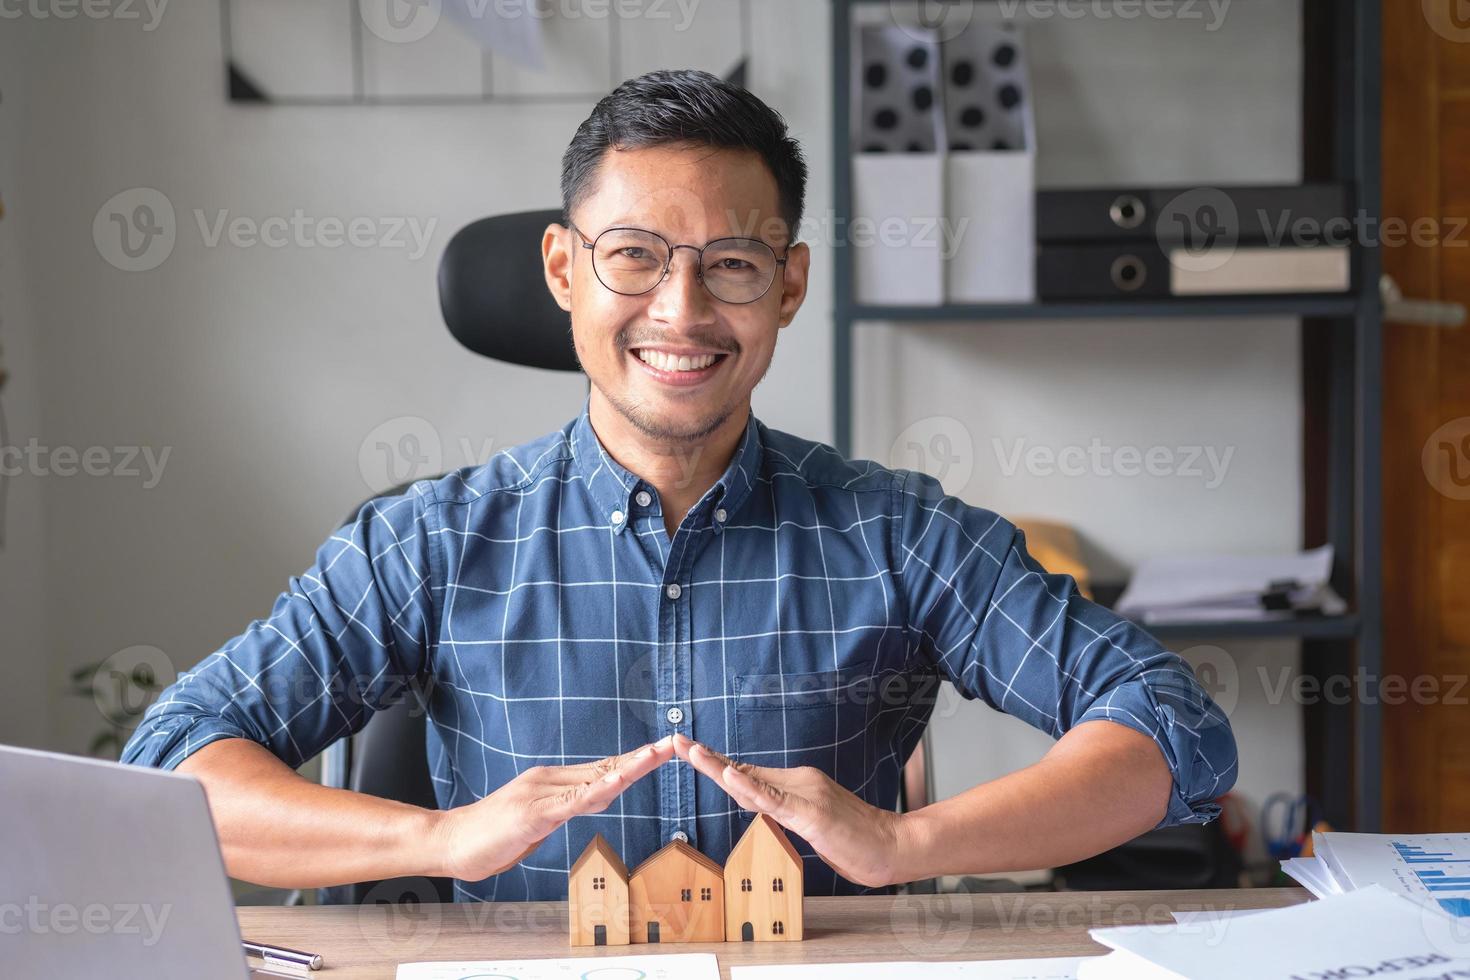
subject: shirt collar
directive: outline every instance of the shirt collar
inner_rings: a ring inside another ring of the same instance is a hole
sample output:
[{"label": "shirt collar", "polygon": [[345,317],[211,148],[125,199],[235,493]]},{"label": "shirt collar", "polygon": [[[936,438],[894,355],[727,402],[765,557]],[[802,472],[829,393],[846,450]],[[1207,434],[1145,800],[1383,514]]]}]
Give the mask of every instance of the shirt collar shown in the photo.
[{"label": "shirt collar", "polygon": [[[601,518],[617,533],[626,527],[632,510],[631,497],[641,486],[652,492],[653,487],[617,462],[604,448],[591,425],[586,405],[572,425],[569,440],[573,458],[573,466],[599,509]],[[762,457],[761,424],[750,413],[745,431],[727,468],[691,511],[707,522],[715,509],[722,509],[729,515],[736,512],[753,490]]]}]

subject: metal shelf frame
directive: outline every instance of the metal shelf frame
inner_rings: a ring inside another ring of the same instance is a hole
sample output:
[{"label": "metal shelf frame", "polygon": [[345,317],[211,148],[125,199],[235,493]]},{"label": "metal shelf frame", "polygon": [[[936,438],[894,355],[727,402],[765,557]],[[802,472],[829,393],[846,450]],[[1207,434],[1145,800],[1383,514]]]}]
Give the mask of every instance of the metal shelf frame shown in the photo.
[{"label": "metal shelf frame", "polygon": [[[1090,319],[1149,317],[1295,317],[1324,326],[1332,351],[1326,410],[1326,540],[1336,547],[1335,587],[1350,601],[1352,613],[1339,617],[1153,628],[1159,638],[1301,639],[1304,672],[1342,674],[1347,667],[1374,679],[1382,676],[1381,540],[1382,322],[1378,287],[1382,261],[1375,247],[1359,243],[1353,254],[1353,292],[1344,295],[1276,296],[925,307],[882,307],[856,303],[852,249],[834,248],[834,443],[843,454],[852,452],[853,336],[855,326],[869,321],[973,322],[978,330],[993,320]],[[1380,214],[1381,0],[1303,0],[1306,54],[1304,84],[1331,101],[1330,118],[1318,123],[1309,118],[1306,142],[1318,141],[1326,130],[1333,147],[1320,166],[1308,163],[1307,179],[1341,181],[1349,186],[1354,213]],[[1315,706],[1309,709],[1307,786],[1336,828],[1376,833],[1381,823],[1381,714],[1375,698],[1340,706]],[[853,53],[853,8],[893,0],[832,0],[833,166],[834,212],[839,223],[853,219],[853,196],[850,81]]]}]

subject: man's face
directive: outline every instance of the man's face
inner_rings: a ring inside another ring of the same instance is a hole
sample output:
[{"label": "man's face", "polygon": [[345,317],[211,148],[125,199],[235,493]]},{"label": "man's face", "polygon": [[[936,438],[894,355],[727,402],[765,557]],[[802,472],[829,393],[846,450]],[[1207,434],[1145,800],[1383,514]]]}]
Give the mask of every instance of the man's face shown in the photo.
[{"label": "man's face", "polygon": [[[577,230],[551,226],[542,244],[548,285],[563,308],[570,311],[577,354],[596,391],[617,412],[650,438],[674,444],[701,440],[737,413],[743,419],[751,393],[770,365],[779,329],[791,322],[805,295],[810,250],[804,245],[788,246],[775,179],[757,154],[700,147],[664,146],[631,150],[609,150],[604,156],[592,191],[571,217]],[[700,282],[697,252],[675,247],[668,277],[643,295],[623,295],[605,286],[594,272],[592,251],[581,243],[617,226],[656,232],[671,244],[701,247],[715,239],[742,237],[763,240],[788,262],[775,267],[773,283],[761,299],[738,305],[716,299]]]}]

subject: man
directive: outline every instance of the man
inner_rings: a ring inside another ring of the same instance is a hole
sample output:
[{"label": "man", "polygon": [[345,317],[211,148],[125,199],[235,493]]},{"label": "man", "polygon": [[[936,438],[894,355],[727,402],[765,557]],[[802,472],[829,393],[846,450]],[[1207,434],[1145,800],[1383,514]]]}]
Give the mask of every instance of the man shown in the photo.
[{"label": "man", "polygon": [[[751,416],[750,397],[806,295],[811,254],[793,235],[801,220],[807,168],[780,117],[751,94],[703,72],[656,72],[622,84],[581,125],[563,159],[564,224],[547,228],[542,244],[546,284],[565,310],[591,391],[584,413],[555,434],[364,508],[261,620],[166,690],[127,745],[126,761],[189,771],[205,783],[231,874],[270,886],[309,887],[408,875],[451,876],[460,899],[563,899],[568,868],[594,833],[602,832],[631,866],[676,837],[722,861],[756,810],[786,826],[805,858],[809,894],[853,893],[937,875],[1048,867],[1088,857],[1158,825],[1209,820],[1236,773],[1231,727],[1178,658],[1031,561],[1011,523],[945,495],[930,477],[843,459],[830,448],[766,428]],[[895,814],[900,774],[929,717],[938,678],[1060,739],[1036,765],[914,812]],[[410,678],[429,688],[429,750],[437,812],[312,784],[291,770],[357,728]]]}]

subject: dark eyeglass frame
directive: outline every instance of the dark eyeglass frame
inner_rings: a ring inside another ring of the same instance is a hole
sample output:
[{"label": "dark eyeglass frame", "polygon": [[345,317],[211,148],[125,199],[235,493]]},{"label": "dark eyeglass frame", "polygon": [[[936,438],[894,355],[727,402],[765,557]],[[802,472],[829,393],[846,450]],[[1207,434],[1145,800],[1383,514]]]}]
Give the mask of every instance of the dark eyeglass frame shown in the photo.
[{"label": "dark eyeglass frame", "polygon": [[689,244],[675,245],[663,236],[650,230],[633,226],[617,226],[606,228],[592,240],[574,223],[569,222],[570,227],[582,240],[582,249],[595,250],[596,242],[609,233],[620,231],[646,234],[663,242],[667,250],[667,256],[662,273],[648,289],[635,292],[627,292],[613,287],[603,280],[596,263],[594,250],[593,270],[600,283],[609,290],[620,295],[631,296],[645,295],[656,289],[668,279],[676,250],[688,249],[696,252],[696,278],[715,301],[732,305],[748,305],[759,301],[768,294],[777,277],[775,271],[762,293],[749,300],[737,302],[724,299],[713,292],[705,281],[703,259],[706,250],[723,242],[737,241],[758,243],[770,251],[779,271],[783,274],[788,262],[790,248],[788,244],[785,255],[777,256],[775,248],[762,240],[743,236],[727,236],[709,241],[702,247]]}]

